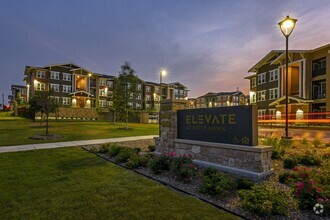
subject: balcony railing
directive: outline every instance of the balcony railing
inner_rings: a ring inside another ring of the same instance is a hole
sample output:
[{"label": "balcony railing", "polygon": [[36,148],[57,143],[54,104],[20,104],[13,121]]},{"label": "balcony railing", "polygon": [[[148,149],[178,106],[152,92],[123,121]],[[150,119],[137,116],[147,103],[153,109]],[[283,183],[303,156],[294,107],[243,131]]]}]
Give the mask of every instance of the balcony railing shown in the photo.
[{"label": "balcony railing", "polygon": [[319,76],[327,74],[326,73],[326,68],[320,68],[322,69],[313,70],[312,73],[312,77],[316,77]]},{"label": "balcony railing", "polygon": [[313,98],[314,100],[319,99],[325,99],[326,97],[326,93],[315,93],[317,94],[313,94]]}]

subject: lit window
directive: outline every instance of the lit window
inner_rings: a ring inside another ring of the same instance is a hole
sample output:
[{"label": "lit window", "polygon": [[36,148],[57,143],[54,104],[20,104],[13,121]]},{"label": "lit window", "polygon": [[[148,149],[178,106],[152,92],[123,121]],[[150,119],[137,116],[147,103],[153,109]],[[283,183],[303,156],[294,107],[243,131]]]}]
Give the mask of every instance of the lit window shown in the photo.
[{"label": "lit window", "polygon": [[45,83],[41,83],[37,82],[39,83],[35,83],[35,88],[33,88],[37,91],[45,91],[46,84]]}]

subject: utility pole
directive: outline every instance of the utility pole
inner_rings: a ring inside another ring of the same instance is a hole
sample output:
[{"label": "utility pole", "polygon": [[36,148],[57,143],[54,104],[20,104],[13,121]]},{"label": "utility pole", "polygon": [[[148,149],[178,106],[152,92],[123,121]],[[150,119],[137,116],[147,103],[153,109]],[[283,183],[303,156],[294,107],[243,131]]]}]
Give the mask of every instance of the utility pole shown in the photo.
[{"label": "utility pole", "polygon": [[4,93],[2,93],[2,110],[4,110]]}]

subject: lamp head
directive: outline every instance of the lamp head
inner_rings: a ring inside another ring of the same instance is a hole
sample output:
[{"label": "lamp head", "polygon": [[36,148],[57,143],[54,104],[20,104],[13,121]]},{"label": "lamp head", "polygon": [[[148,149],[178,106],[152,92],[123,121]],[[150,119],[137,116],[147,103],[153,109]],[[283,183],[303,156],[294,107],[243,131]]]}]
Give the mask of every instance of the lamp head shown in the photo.
[{"label": "lamp head", "polygon": [[161,70],[160,74],[163,76],[166,76],[167,72],[166,74],[166,70]]},{"label": "lamp head", "polygon": [[288,15],[285,19],[278,23],[282,32],[284,36],[289,37],[292,32],[294,28],[297,21],[297,19],[290,18]]}]

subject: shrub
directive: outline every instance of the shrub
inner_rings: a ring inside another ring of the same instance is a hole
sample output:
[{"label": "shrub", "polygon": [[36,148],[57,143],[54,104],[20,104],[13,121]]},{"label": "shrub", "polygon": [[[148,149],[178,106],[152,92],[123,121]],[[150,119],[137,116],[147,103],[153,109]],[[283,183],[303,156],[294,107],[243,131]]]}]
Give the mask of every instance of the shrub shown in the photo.
[{"label": "shrub", "polygon": [[155,145],[149,145],[148,148],[150,152],[154,152],[155,150]]},{"label": "shrub", "polygon": [[238,178],[236,181],[237,185],[237,189],[240,190],[248,190],[252,189],[252,186],[254,186],[254,183],[248,179],[246,178]]},{"label": "shrub", "polygon": [[288,197],[290,196],[282,192],[275,188],[268,187],[264,185],[254,185],[251,190],[241,190],[238,192],[241,199],[242,204],[243,208],[254,213],[259,216],[278,215],[286,215],[289,207],[289,202]]},{"label": "shrub", "polygon": [[271,158],[274,159],[274,160],[283,158],[283,157],[285,153],[285,149],[284,151],[283,147],[279,146],[276,146],[272,151],[272,153]]},{"label": "shrub", "polygon": [[275,137],[276,138],[265,138],[263,143],[264,145],[273,146],[275,148],[279,146],[279,138]]},{"label": "shrub", "polygon": [[208,168],[203,171],[203,175],[207,177],[211,177],[211,176],[216,174],[218,171],[214,168]]},{"label": "shrub", "polygon": [[154,174],[158,174],[162,172],[162,171],[166,171],[170,170],[171,162],[172,158],[171,157],[162,155],[162,156],[152,158],[149,162],[148,165],[151,170]]},{"label": "shrub", "polygon": [[112,144],[109,148],[108,150],[108,154],[110,157],[114,157],[118,155],[121,151],[123,148],[124,147],[121,147],[116,144]]},{"label": "shrub", "polygon": [[210,195],[225,195],[236,188],[236,182],[229,177],[219,172],[215,172],[217,173],[210,174],[203,176],[203,180],[202,185],[200,189],[201,192],[206,193]]},{"label": "shrub", "polygon": [[288,169],[292,169],[298,165],[298,160],[296,156],[294,156],[284,159],[283,163],[283,167]]},{"label": "shrub", "polygon": [[122,148],[118,155],[115,157],[115,161],[118,163],[127,162],[127,161],[130,157],[133,154],[132,149],[128,148]]},{"label": "shrub", "polygon": [[319,138],[315,138],[312,142],[313,146],[316,148],[320,147],[321,143],[321,142]]},{"label": "shrub", "polygon": [[285,172],[279,175],[279,182],[282,182],[280,183],[291,185],[299,179],[299,175],[297,173],[293,172]]},{"label": "shrub", "polygon": [[192,176],[195,174],[196,168],[193,164],[191,158],[184,156],[182,157],[177,157],[172,159],[171,169],[175,174],[178,180],[188,182],[192,180]]},{"label": "shrub", "polygon": [[279,144],[279,146],[288,147],[292,146],[292,145],[294,141],[291,139],[281,138]]},{"label": "shrub", "polygon": [[137,154],[139,154],[140,151],[141,153],[141,148],[135,147],[134,149],[133,147],[133,152]]},{"label": "shrub", "polygon": [[103,154],[108,153],[109,148],[109,144],[105,144],[101,145],[102,146],[98,149],[98,153],[99,153]]},{"label": "shrub", "polygon": [[127,166],[129,169],[133,169],[143,166],[145,167],[147,164],[149,160],[149,157],[145,156],[140,156],[136,154],[131,154],[131,155],[127,164]]},{"label": "shrub", "polygon": [[321,158],[320,157],[316,155],[311,153],[312,154],[306,154],[300,157],[299,159],[299,163],[307,166],[320,166],[322,162]]}]

